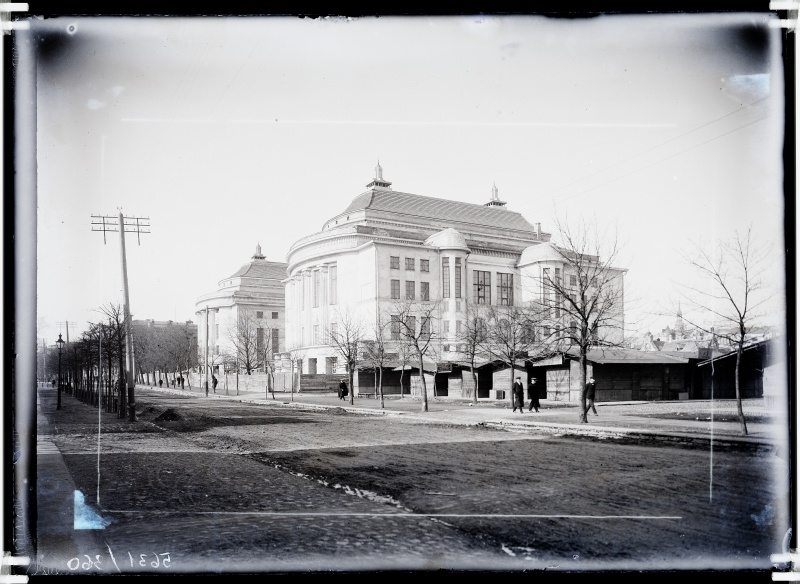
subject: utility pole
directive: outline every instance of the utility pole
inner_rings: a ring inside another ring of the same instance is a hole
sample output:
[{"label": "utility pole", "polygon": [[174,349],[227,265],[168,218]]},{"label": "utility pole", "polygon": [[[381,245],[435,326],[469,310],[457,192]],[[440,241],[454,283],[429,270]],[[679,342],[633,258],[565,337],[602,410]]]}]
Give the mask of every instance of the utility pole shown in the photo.
[{"label": "utility pole", "polygon": [[208,363],[209,329],[209,309],[206,305],[205,326],[205,335],[204,368],[205,390],[205,394],[208,398]]},{"label": "utility pole", "polygon": [[[124,217],[120,209],[117,217],[111,216],[92,215],[92,231],[103,231],[104,243],[106,242],[106,232],[120,232],[120,244],[123,288],[125,329],[126,327],[126,362],[127,404],[129,421],[135,421],[134,368],[133,342],[129,299],[125,239],[125,232],[136,232],[139,245],[141,244],[140,235],[144,233],[149,233],[149,218],[131,217]],[[118,223],[115,227],[114,223],[115,218]]]}]

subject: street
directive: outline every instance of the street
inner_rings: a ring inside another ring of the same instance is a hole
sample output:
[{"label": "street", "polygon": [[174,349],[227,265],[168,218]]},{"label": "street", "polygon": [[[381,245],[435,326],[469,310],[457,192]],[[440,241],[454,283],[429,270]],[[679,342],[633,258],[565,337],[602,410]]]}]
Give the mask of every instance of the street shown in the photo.
[{"label": "street", "polygon": [[39,515],[40,540],[38,570],[63,573],[218,572],[261,572],[311,570],[462,569],[489,570],[770,569],[770,555],[780,552],[787,527],[788,488],[782,487],[786,461],[763,448],[724,448],[713,451],[692,445],[634,444],[629,441],[549,435],[420,422],[415,418],[357,415],[341,410],[282,410],[277,407],[144,390],[137,394],[138,421],[132,423],[103,412],[98,452],[98,410],[65,395],[62,410],[55,411],[55,390],[40,387],[40,486],[59,453],[72,482],[107,524],[104,529],[73,530],[72,488],[65,481],[49,487],[64,490],[59,517]]}]

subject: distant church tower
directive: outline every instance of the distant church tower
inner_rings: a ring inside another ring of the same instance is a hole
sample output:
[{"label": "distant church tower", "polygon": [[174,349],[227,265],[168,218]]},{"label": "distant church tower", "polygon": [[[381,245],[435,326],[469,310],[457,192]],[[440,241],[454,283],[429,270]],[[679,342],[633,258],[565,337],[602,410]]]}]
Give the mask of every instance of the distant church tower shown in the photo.
[{"label": "distant church tower", "polygon": [[391,190],[391,182],[384,180],[382,174],[382,168],[378,160],[378,164],[375,168],[375,177],[370,183],[366,185],[369,188],[377,188]]},{"label": "distant church tower", "polygon": [[502,207],[506,205],[506,202],[500,200],[498,194],[498,190],[495,183],[493,184],[490,201],[484,204],[484,206],[491,207]]},{"label": "distant church tower", "polygon": [[685,324],[682,317],[681,307],[679,302],[676,320],[674,325],[675,337],[681,339],[686,338]]}]

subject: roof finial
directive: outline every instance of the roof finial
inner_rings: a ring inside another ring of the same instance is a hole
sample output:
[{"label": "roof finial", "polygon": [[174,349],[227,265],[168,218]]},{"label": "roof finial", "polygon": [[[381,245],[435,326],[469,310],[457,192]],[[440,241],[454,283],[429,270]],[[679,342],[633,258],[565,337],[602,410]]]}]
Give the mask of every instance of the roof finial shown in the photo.
[{"label": "roof finial", "polygon": [[489,202],[484,205],[490,207],[502,207],[506,205],[506,202],[499,200],[498,190],[494,182],[491,192],[491,197]]},{"label": "roof finial", "polygon": [[380,188],[388,190],[391,190],[391,185],[392,183],[384,179],[382,175],[382,167],[378,158],[378,162],[375,168],[375,178],[369,184],[365,185],[370,188]]},{"label": "roof finial", "polygon": [[264,254],[263,256],[261,250],[260,242],[258,242],[256,248],[255,253],[252,257],[252,259],[265,259],[265,258]]}]

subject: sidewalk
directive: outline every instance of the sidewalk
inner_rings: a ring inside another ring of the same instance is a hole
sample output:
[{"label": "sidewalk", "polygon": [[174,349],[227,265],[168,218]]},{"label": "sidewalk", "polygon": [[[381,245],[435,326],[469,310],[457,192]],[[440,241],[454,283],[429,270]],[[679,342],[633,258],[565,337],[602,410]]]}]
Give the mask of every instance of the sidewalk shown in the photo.
[{"label": "sidewalk", "polygon": [[[219,387],[216,393],[209,391],[209,399],[225,399],[284,408],[319,409],[341,408],[356,414],[412,417],[417,421],[453,425],[471,425],[539,433],[583,435],[605,438],[626,438],[636,440],[662,440],[722,445],[748,445],[766,448],[784,446],[788,437],[787,428],[779,413],[767,410],[762,400],[744,400],[743,405],[749,435],[742,435],[736,412],[736,400],[652,402],[616,402],[596,403],[598,414],[588,413],[588,423],[579,423],[579,404],[541,400],[540,412],[513,412],[506,400],[480,400],[476,406],[467,400],[452,398],[428,398],[428,412],[422,412],[422,400],[417,397],[385,397],[383,409],[379,399],[368,397],[354,397],[352,407],[349,398],[341,400],[334,393],[295,393],[277,392],[268,398],[261,392],[220,392]],[[149,391],[204,394],[205,390],[186,390],[137,386],[137,391]]]}]

